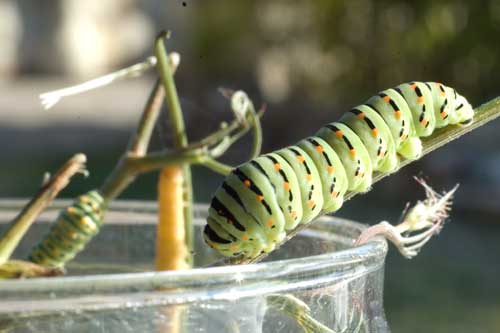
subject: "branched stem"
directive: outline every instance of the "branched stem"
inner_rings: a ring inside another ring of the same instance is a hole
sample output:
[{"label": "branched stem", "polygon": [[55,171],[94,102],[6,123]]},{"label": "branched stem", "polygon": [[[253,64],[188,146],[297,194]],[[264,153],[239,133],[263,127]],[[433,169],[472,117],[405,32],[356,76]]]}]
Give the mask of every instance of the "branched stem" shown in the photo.
[{"label": "branched stem", "polygon": [[[445,127],[437,130],[430,136],[426,138],[422,138],[423,150],[423,156],[477,128],[499,117],[500,117],[500,97],[498,97],[476,108],[475,109],[474,120],[472,124],[466,127],[454,125]],[[238,257],[224,259],[222,263],[219,261],[213,264],[218,266],[222,264],[235,265],[236,264],[245,264],[258,262],[266,257],[268,254],[265,253],[251,259],[247,259]],[[304,224],[299,224],[297,228],[287,234],[286,238],[281,244],[293,238],[299,232],[308,226]],[[379,181],[389,175],[388,173],[375,173],[373,179],[373,184]],[[348,192],[343,200],[346,201],[360,193],[354,192]],[[405,159],[401,161],[399,169],[414,161]]]},{"label": "branched stem", "polygon": [[[174,137],[174,148],[179,149],[188,147],[188,141],[181,107],[171,68],[168,62],[168,56],[164,41],[168,36],[168,32],[161,32],[155,42],[155,53],[158,63],[158,69],[164,89],[166,93],[166,101],[168,105],[168,110],[173,131]],[[185,236],[185,240],[188,250],[192,253],[193,243],[193,206],[193,194],[191,168],[189,164],[182,164],[183,182],[184,215]],[[192,263],[192,256],[189,254],[187,261]]]}]

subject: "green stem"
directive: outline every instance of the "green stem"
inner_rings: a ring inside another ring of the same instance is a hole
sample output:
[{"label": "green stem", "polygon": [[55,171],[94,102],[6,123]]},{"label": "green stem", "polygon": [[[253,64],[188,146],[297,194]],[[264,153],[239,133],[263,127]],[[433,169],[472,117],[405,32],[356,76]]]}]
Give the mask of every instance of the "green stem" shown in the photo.
[{"label": "green stem", "polygon": [[290,294],[286,294],[282,295],[278,294],[272,294],[266,297],[267,306],[279,311],[295,320],[298,324],[304,328],[305,332],[309,333],[336,333],[334,331],[318,321],[311,316],[309,307],[301,300]]},{"label": "green stem", "polygon": [[56,173],[39,191],[10,224],[7,230],[0,241],[0,265],[5,263],[10,257],[19,243],[21,239],[38,216],[44,210],[63,188],[67,186],[71,177],[78,172],[83,172],[86,159],[85,155],[81,154],[76,154],[61,167]]},{"label": "green stem", "polygon": [[160,113],[162,104],[165,97],[165,91],[159,80],[157,80],[152,90],[147,102],[136,131],[135,135],[133,136],[129,145],[128,151],[134,154],[141,156],[145,155],[148,149],[149,144],[154,127]]},{"label": "green stem", "polygon": [[158,170],[173,164],[203,164],[208,157],[206,150],[201,148],[193,150],[176,151],[157,153],[151,153],[143,157],[139,156],[133,156],[125,155],[120,161],[117,166],[100,189],[101,195],[105,198],[106,202],[109,202],[121,194],[126,189],[129,184],[133,182],[138,175],[142,173]]},{"label": "green stem", "polygon": [[[427,154],[481,126],[499,117],[500,117],[500,96],[494,99],[476,108],[475,107],[474,121],[468,126],[451,125],[437,130],[430,136],[422,139],[423,151],[422,156]],[[254,258],[249,259],[238,257],[224,259],[224,263],[229,265],[255,263],[265,258],[269,254],[265,253]],[[280,245],[294,237],[299,232],[308,226],[305,224],[299,224],[295,229],[288,233],[285,239]],[[391,174],[384,173],[374,173],[372,185]],[[350,199],[360,193],[354,192],[348,192],[344,198],[344,202]],[[415,161],[416,160],[402,160],[400,164],[401,168]],[[217,262],[213,265],[221,266],[221,262]]]},{"label": "green stem", "polygon": [[[164,42],[168,35],[166,32],[160,33],[155,42],[155,53],[158,63],[158,69],[166,94],[166,99],[171,123],[174,135],[174,147],[178,149],[186,148],[188,145],[188,141],[181,107],[172,71],[168,63],[168,56]],[[192,205],[193,201],[193,195],[191,169],[189,164],[184,163],[182,167],[184,176],[184,200],[185,204],[184,209],[186,244],[188,249],[191,253],[193,249],[193,209]],[[189,254],[188,262],[192,263],[192,256]]]},{"label": "green stem", "polygon": [[259,117],[254,108],[253,104],[250,101],[250,108],[251,106],[250,115],[253,127],[253,137],[252,150],[250,159],[253,159],[257,157],[261,154],[262,142],[262,129]]},{"label": "green stem", "polygon": [[[138,124],[135,132],[129,144],[128,149],[117,164],[112,172],[107,178],[101,187],[100,191],[105,201],[105,206],[111,201],[122,193],[128,185],[134,181],[140,171],[141,170],[130,163],[131,156],[140,157],[146,154],[151,136],[156,122],[161,111],[161,107],[165,96],[165,91],[159,80],[157,80],[152,90]],[[171,71],[175,72],[179,64],[179,58],[177,53],[175,57],[172,54],[168,61],[171,67]]]},{"label": "green stem", "polygon": [[[130,153],[123,156],[113,171],[108,177],[100,189],[100,192],[108,203],[121,194],[135,179],[138,174],[158,170],[166,166],[174,164],[194,164],[205,165],[214,171],[225,175],[233,168],[214,160],[213,158],[220,156],[236,141],[242,136],[248,132],[250,126],[241,127],[241,124],[237,120],[233,120],[227,127],[224,127],[206,137],[199,142],[196,142],[184,149],[180,149],[175,151],[149,153],[145,156],[141,155],[141,149],[137,150],[136,154]],[[152,128],[156,119],[153,115],[157,114],[159,110],[150,110],[155,105],[159,108],[158,104],[152,103],[157,98],[150,98],[147,106],[140,122],[143,126],[139,126],[130,147],[141,147],[141,143],[136,142],[149,134],[145,128]],[[218,145],[209,149],[210,145],[217,143],[217,140],[221,140]],[[263,112],[258,112],[257,117],[261,117]],[[143,147],[147,150],[147,145]],[[238,131],[231,135],[236,130]]]},{"label": "green stem", "polygon": [[204,166],[219,174],[226,176],[235,168],[217,161],[212,158],[206,158],[203,163]]}]

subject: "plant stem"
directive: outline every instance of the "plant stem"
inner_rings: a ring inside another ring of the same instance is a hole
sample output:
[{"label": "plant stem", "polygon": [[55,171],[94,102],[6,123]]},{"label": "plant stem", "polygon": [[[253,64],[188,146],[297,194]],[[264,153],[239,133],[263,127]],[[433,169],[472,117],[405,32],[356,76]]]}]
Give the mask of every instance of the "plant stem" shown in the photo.
[{"label": "plant stem", "polygon": [[[474,121],[468,126],[451,125],[437,130],[430,136],[422,139],[423,151],[422,156],[427,154],[456,139],[469,132],[499,117],[500,117],[500,96],[494,99],[485,103],[479,107],[475,108]],[[269,254],[265,253],[254,258],[249,259],[238,257],[224,259],[222,264],[232,265],[241,264],[255,263],[265,258]],[[299,224],[295,229],[288,233],[285,239],[280,245],[294,237],[299,232],[308,226],[305,224]],[[387,173],[374,173],[372,185],[391,174]],[[348,192],[344,198],[344,202],[350,199],[360,193],[354,192]],[[415,161],[406,159],[401,161],[399,169]],[[221,265],[220,260],[213,265]]]},{"label": "plant stem", "polygon": [[232,167],[217,161],[215,159],[208,157],[203,163],[204,166],[210,169],[215,172],[225,176],[227,176],[234,168]]},{"label": "plant stem", "polygon": [[[155,53],[158,63],[158,69],[166,94],[166,99],[171,123],[174,134],[174,147],[178,149],[184,148],[188,146],[188,141],[182,112],[172,71],[168,63],[168,56],[164,42],[167,36],[167,32],[160,33],[155,42]],[[189,164],[184,163],[182,167],[184,181],[183,186],[185,237],[185,242],[189,251],[186,260],[192,264],[192,258],[191,254],[193,247],[193,210],[192,206],[193,200],[193,195],[191,169]]]},{"label": "plant stem", "polygon": [[299,325],[303,327],[305,332],[309,333],[336,333],[334,331],[318,321],[311,316],[311,312],[308,306],[301,300],[290,294],[271,294],[266,297],[267,306],[273,309],[281,312],[296,321]]},{"label": "plant stem", "polygon": [[183,201],[183,186],[184,181],[182,167],[179,165],[171,165],[171,166],[163,168],[160,174],[158,184],[158,200],[159,218],[156,230],[156,243],[155,266],[156,270],[177,270],[189,268],[185,258],[189,255],[185,240]]},{"label": "plant stem", "polygon": [[[149,97],[135,132],[131,139],[127,153],[120,159],[115,168],[105,181],[100,190],[105,202],[109,202],[120,195],[127,186],[134,181],[139,172],[133,168],[128,161],[131,156],[138,157],[144,156],[147,152],[151,136],[156,122],[160,113],[163,100],[165,96],[165,91],[159,80],[157,80]],[[179,65],[180,57],[178,53],[172,53],[169,58],[169,63],[171,67],[171,71],[174,73]]]},{"label": "plant stem", "polygon": [[9,227],[0,241],[0,265],[5,263],[10,257],[19,243],[21,239],[35,220],[44,209],[48,206],[61,190],[67,186],[72,176],[79,172],[84,172],[84,167],[86,160],[85,154],[76,154],[62,166],[50,180],[43,185],[39,191],[17,216],[11,223]]},{"label": "plant stem", "polygon": [[[253,133],[253,137],[252,150],[250,159],[253,159],[260,155],[262,146],[262,129],[259,117],[257,113],[255,111],[254,107],[252,103],[250,103],[251,110],[250,115],[252,121]],[[262,108],[263,112],[264,108]]]},{"label": "plant stem", "polygon": [[146,107],[142,115],[137,129],[134,135],[131,139],[128,150],[131,153],[140,156],[144,156],[147,152],[152,133],[156,122],[160,113],[162,104],[165,97],[165,92],[158,79],[155,83],[147,102]]}]

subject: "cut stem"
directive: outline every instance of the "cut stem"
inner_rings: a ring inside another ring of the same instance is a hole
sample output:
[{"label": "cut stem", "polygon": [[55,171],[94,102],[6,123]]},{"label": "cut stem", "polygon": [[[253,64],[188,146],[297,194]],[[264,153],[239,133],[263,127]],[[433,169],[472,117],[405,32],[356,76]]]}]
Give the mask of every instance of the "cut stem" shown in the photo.
[{"label": "cut stem", "polygon": [[84,166],[86,162],[86,158],[84,154],[76,154],[61,167],[49,181],[45,182],[39,191],[10,224],[4,235],[0,241],[0,265],[5,263],[10,257],[24,235],[35,220],[44,209],[48,206],[61,190],[67,186],[72,176],[79,172],[86,173]]}]

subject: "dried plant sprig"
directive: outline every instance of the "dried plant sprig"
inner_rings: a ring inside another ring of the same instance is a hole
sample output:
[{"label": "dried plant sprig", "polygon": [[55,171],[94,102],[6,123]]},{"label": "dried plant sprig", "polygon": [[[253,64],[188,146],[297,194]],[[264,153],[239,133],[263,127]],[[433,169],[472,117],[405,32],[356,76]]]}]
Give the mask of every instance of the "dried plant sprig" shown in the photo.
[{"label": "dried plant sprig", "polygon": [[45,110],[52,108],[56,104],[64,97],[75,95],[108,85],[118,80],[140,76],[145,72],[156,65],[157,61],[156,57],[150,56],[144,61],[101,77],[90,80],[80,84],[53,91],[40,94],[41,103]]},{"label": "dried plant sprig", "polygon": [[0,240],[0,264],[6,263],[25,234],[31,225],[43,210],[48,206],[61,190],[67,186],[70,180],[75,174],[80,173],[87,175],[87,172],[85,168],[86,158],[85,154],[76,154],[63,165],[49,180],[44,183],[37,194],[27,204],[23,209],[10,224],[7,230]]},{"label": "dried plant sprig", "polygon": [[415,178],[419,184],[423,186],[425,191],[426,199],[418,202],[406,212],[401,223],[395,226],[386,221],[381,222],[364,230],[355,243],[355,247],[361,245],[380,235],[384,236],[393,243],[404,257],[410,259],[417,255],[424,245],[435,235],[440,232],[446,219],[448,218],[453,196],[458,187],[458,183],[454,188],[447,192],[440,194],[435,191],[421,178]]},{"label": "dried plant sprig", "polygon": [[50,267],[44,266],[27,261],[19,260],[9,260],[0,265],[0,279],[14,279],[23,278],[44,277],[57,276],[64,275],[65,271],[63,267]]}]

